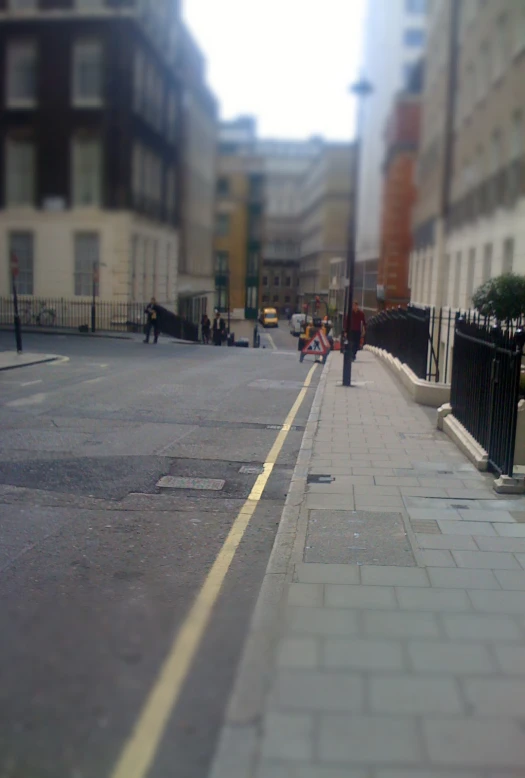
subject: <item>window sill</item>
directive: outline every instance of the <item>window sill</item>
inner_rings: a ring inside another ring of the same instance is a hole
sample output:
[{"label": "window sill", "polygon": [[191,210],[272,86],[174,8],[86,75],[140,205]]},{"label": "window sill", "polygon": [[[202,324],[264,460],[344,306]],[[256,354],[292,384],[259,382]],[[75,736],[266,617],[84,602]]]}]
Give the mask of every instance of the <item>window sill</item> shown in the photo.
[{"label": "window sill", "polygon": [[72,98],[72,105],[74,108],[93,109],[98,109],[103,108],[104,104],[103,100],[94,98],[92,99]]},{"label": "window sill", "polygon": [[8,99],[6,102],[6,108],[9,110],[32,110],[38,107],[38,104],[36,100],[26,99]]}]

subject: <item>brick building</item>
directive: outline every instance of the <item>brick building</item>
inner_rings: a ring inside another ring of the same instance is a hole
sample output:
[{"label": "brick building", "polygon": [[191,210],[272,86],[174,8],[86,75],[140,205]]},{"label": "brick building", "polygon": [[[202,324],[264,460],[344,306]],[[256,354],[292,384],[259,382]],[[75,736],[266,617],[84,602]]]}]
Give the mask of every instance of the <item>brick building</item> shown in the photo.
[{"label": "brick building", "polygon": [[415,93],[404,92],[396,98],[388,120],[385,135],[386,156],[383,171],[382,215],[381,222],[381,239],[377,289],[378,305],[383,308],[406,304],[410,300],[409,277],[410,254],[412,249],[412,213],[416,197],[415,176],[415,167],[420,128],[420,97],[416,84]]}]

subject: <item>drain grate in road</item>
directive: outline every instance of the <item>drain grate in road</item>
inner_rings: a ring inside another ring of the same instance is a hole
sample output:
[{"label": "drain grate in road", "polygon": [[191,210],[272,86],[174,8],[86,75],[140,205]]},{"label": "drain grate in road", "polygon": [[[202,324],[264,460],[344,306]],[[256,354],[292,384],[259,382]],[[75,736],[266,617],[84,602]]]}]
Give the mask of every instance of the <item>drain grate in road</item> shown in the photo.
[{"label": "drain grate in road", "polygon": [[169,476],[164,476],[155,484],[161,489],[186,489],[204,491],[221,491],[225,484],[225,480],[219,479],[198,478]]},{"label": "drain grate in road", "polygon": [[243,466],[239,469],[239,473],[249,475],[260,475],[263,471],[263,466]]},{"label": "drain grate in road", "polygon": [[411,520],[411,524],[414,531],[419,534],[441,534],[441,532],[437,521],[433,520]]}]

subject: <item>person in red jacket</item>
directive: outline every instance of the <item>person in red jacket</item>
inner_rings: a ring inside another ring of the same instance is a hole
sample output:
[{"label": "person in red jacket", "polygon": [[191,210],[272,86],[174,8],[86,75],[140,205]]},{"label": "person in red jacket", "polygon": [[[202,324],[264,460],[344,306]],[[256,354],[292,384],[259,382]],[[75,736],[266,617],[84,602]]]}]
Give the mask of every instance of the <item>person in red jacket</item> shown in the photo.
[{"label": "person in red jacket", "polygon": [[360,346],[361,339],[364,335],[366,330],[366,321],[364,313],[360,308],[358,302],[354,301],[351,313],[347,318],[345,324],[345,334],[348,339],[352,354],[352,359],[355,360]]}]

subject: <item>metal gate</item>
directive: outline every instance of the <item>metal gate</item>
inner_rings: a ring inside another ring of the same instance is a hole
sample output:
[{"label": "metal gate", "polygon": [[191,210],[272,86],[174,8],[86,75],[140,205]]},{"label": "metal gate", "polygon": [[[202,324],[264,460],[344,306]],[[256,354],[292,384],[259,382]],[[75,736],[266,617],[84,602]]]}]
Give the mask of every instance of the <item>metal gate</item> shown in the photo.
[{"label": "metal gate", "polygon": [[490,327],[474,318],[457,317],[455,328],[451,389],[451,403],[453,414],[488,454],[490,469],[497,473],[512,476],[513,472],[522,353],[525,340],[525,332],[520,329],[514,333],[510,327],[505,330],[498,326]]}]

